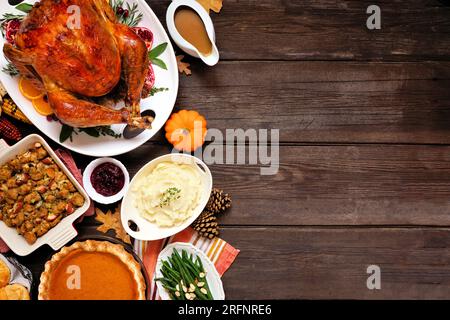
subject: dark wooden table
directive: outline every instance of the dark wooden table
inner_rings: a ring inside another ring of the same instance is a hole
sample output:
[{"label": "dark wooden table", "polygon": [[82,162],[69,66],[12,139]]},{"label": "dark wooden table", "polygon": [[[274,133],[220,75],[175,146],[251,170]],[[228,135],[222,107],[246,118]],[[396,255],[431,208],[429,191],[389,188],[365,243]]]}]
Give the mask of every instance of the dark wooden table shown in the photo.
[{"label": "dark wooden table", "polygon": [[[195,109],[205,115],[211,128],[280,129],[280,169],[276,176],[260,176],[260,165],[212,165],[214,184],[232,194],[234,201],[232,210],[221,219],[222,237],[241,250],[239,257],[223,278],[227,297],[231,299],[305,298],[309,299],[326,298],[374,299],[379,298],[450,298],[450,8],[435,0],[397,1],[375,1],[381,8],[382,30],[368,30],[366,9],[374,1],[265,0],[251,1],[225,0],[221,14],[212,14],[222,59],[216,67],[208,68],[195,59],[187,59],[192,65],[193,76],[180,76],[180,87],[176,108]],[[171,150],[160,134],[139,149],[119,157],[133,174],[147,161]],[[51,250],[42,249],[21,261],[32,267],[37,277]],[[381,269],[381,290],[369,290],[366,285],[368,265],[378,265]],[[148,1],[163,23],[169,1]],[[90,234],[94,228],[88,219],[81,228],[81,234]],[[76,159],[81,167],[93,159],[77,155]]]}]

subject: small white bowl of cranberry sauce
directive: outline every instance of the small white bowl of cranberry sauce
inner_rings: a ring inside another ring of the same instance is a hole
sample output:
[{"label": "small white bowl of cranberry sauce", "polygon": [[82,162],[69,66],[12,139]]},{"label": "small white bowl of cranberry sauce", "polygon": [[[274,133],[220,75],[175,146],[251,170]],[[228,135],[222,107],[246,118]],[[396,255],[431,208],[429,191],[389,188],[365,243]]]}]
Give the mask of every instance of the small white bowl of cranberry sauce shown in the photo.
[{"label": "small white bowl of cranberry sauce", "polygon": [[122,199],[130,182],[129,174],[124,165],[119,161],[113,158],[106,157],[104,158],[100,158],[93,161],[85,168],[83,175],[83,181],[84,187],[89,196],[95,201],[102,204],[110,204],[118,201]]}]

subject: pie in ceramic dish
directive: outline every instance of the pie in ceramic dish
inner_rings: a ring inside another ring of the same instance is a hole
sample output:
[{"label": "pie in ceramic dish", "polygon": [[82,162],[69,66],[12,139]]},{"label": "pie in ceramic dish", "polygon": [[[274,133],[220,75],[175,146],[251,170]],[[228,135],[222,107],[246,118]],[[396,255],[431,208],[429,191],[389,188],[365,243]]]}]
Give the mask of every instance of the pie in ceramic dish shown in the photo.
[{"label": "pie in ceramic dish", "polygon": [[130,253],[125,250],[123,246],[105,241],[88,240],[83,242],[77,242],[67,247],[62,248],[60,252],[56,253],[46,264],[40,280],[38,299],[43,300],[145,300],[146,284],[139,264]]}]

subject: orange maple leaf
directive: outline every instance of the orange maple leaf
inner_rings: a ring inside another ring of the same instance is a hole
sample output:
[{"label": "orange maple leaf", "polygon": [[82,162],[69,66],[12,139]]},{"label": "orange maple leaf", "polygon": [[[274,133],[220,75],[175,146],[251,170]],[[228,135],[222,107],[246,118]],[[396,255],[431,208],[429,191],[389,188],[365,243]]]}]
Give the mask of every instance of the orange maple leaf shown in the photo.
[{"label": "orange maple leaf", "polygon": [[182,61],[182,60],[184,57],[184,55],[180,55],[176,56],[177,61],[178,69],[180,73],[184,73],[187,75],[191,75],[192,73],[189,67],[190,67],[190,64]]},{"label": "orange maple leaf", "polygon": [[99,232],[106,233],[110,230],[114,230],[116,238],[120,239],[126,243],[131,244],[131,238],[126,232],[122,225],[120,215],[120,204],[113,213],[109,210],[105,213],[101,210],[97,208],[95,209],[96,213],[95,220],[96,220],[102,223],[97,229]]},{"label": "orange maple leaf", "polygon": [[219,13],[223,5],[222,0],[197,0],[205,9],[209,14],[210,9],[217,13]]},{"label": "orange maple leaf", "polygon": [[95,209],[96,213],[95,220],[96,220],[102,223],[97,229],[99,231],[105,233],[114,228],[117,223],[117,218],[112,214],[111,210],[109,210],[105,213],[101,210],[97,208]]}]

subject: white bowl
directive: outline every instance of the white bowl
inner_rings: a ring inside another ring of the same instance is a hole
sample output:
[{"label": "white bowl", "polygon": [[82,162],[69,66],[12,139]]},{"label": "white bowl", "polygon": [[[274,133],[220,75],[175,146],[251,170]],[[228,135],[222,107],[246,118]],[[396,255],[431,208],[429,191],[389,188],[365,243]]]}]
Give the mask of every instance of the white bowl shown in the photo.
[{"label": "white bowl", "polygon": [[86,192],[83,188],[73,176],[72,174],[42,137],[36,134],[32,134],[27,136],[12,146],[4,149],[0,146],[0,166],[15,158],[16,156],[25,152],[36,143],[39,142],[46,150],[51,157],[66,175],[73,184],[77,190],[83,197],[85,201],[82,207],[76,209],[74,212],[63,219],[54,227],[45,234],[37,239],[33,245],[28,244],[24,237],[18,234],[15,228],[8,227],[3,221],[0,221],[0,236],[11,249],[15,253],[20,256],[26,256],[45,244],[48,244],[53,250],[57,250],[66,244],[76,236],[77,232],[73,225],[76,220],[86,212],[90,205],[90,200]]},{"label": "white bowl", "polygon": [[[187,243],[178,242],[169,245],[163,250],[159,254],[155,271],[156,277],[154,278],[160,278],[164,276],[161,273],[162,261],[165,260],[172,255],[174,249],[176,249],[181,255],[181,251],[185,249],[188,254],[193,254],[194,257],[197,256],[201,259],[206,275],[207,282],[214,300],[224,300],[225,296],[222,281],[214,265],[204,252],[200,250],[191,244]],[[160,281],[155,281],[158,288],[158,293],[162,300],[171,300],[170,296],[166,289],[164,289]]]},{"label": "white bowl", "polygon": [[[207,65],[212,66],[218,63],[220,55],[215,42],[215,32],[213,23],[207,11],[195,0],[174,0],[169,6],[166,13],[166,21],[168,30],[170,35],[179,48],[191,56],[199,58]],[[175,14],[178,8],[183,6],[188,7],[197,13],[203,22],[210,41],[212,45],[212,52],[206,56],[199,52],[196,47],[195,47],[181,36],[175,26]]]},{"label": "white bowl", "polygon": [[[113,158],[105,157],[104,158],[100,158],[93,161],[88,165],[84,171],[83,176],[83,184],[86,191],[93,200],[99,203],[104,204],[109,204],[114,203],[122,199],[126,191],[129,184],[130,179],[129,174],[125,166],[119,161]],[[96,167],[104,163],[108,163],[108,162],[116,165],[123,171],[125,179],[123,188],[116,194],[111,196],[105,196],[98,193],[92,185],[90,178],[93,171]]]},{"label": "white bowl", "polygon": [[[166,154],[151,161],[141,168],[131,181],[122,202],[121,209],[121,216],[122,224],[128,234],[136,239],[143,240],[157,240],[169,237],[187,228],[198,217],[205,207],[210,197],[212,186],[212,176],[210,171],[204,162],[193,156],[185,154]],[[203,181],[203,188],[199,205],[193,211],[192,215],[185,221],[179,225],[171,227],[162,227],[145,219],[134,205],[134,193],[131,191],[135,182],[143,176],[149,174],[159,163],[168,162],[190,164],[196,167]],[[133,231],[129,226],[131,222],[137,225],[137,230]]]}]

